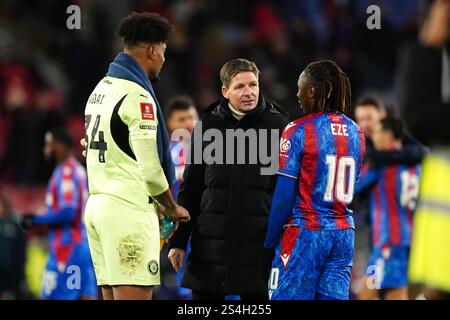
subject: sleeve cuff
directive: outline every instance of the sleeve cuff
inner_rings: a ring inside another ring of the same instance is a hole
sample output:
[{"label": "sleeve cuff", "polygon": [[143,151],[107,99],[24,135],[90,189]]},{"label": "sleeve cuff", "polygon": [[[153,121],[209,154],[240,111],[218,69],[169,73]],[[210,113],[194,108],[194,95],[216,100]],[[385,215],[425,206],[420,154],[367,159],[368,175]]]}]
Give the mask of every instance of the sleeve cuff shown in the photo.
[{"label": "sleeve cuff", "polygon": [[290,178],[295,179],[296,179],[297,181],[298,177],[293,175],[289,173],[284,172],[279,170],[277,173],[277,174],[285,176]]}]

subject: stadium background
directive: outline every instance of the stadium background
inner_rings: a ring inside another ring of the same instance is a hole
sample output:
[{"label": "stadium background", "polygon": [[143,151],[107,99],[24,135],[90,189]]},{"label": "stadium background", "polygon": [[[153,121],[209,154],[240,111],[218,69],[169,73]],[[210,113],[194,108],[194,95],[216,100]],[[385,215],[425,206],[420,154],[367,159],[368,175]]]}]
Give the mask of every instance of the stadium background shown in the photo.
[{"label": "stadium background", "polygon": [[[84,107],[91,90],[106,71],[109,64],[122,47],[114,32],[119,19],[132,11],[153,11],[167,17],[176,27],[175,37],[168,47],[165,64],[156,91],[162,106],[174,95],[187,94],[193,97],[200,111],[220,97],[219,69],[230,58],[243,57],[254,60],[262,72],[260,77],[262,92],[289,111],[292,119],[298,117],[296,81],[301,70],[311,61],[326,58],[334,60],[350,77],[354,99],[365,93],[375,93],[382,97],[390,110],[394,111],[396,103],[396,72],[402,46],[407,42],[416,38],[420,19],[419,0],[319,0],[239,1],[221,0],[125,1],[119,0],[63,1],[3,0],[0,5],[0,196],[11,203],[11,211],[18,215],[26,213],[43,211],[46,185],[52,170],[45,162],[42,155],[43,138],[46,131],[62,125],[69,128],[78,141],[84,134]],[[35,297],[39,289],[41,273],[45,262],[46,237],[29,234],[22,297]],[[358,227],[354,274],[355,284],[367,258],[367,228],[364,217],[356,216]],[[157,291],[158,299],[175,298],[175,278],[165,259],[162,281],[165,285]],[[366,27],[367,7],[373,4],[381,6],[381,30],[370,30]],[[81,9],[81,30],[67,30],[67,6],[77,4]],[[81,161],[81,151],[79,146],[77,153]]]}]

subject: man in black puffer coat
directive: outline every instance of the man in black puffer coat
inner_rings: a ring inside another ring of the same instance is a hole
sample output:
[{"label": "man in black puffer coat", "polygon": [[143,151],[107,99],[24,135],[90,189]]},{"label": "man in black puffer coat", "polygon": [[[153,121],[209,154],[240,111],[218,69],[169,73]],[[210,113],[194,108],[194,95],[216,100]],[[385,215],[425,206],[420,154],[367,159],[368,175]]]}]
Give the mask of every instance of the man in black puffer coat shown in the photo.
[{"label": "man in black puffer coat", "polygon": [[223,99],[209,107],[203,114],[195,129],[192,137],[190,163],[186,166],[183,183],[178,196],[179,203],[191,213],[191,222],[181,225],[169,241],[169,259],[177,272],[183,263],[187,243],[191,237],[191,251],[188,256],[182,286],[193,290],[193,299],[200,300],[212,299],[221,301],[227,295],[240,295],[242,299],[267,299],[267,276],[264,271],[264,241],[270,209],[271,199],[276,181],[275,175],[278,164],[279,139],[282,130],[288,122],[288,114],[279,107],[265,100],[259,92],[258,69],[253,62],[243,59],[236,59],[225,64],[221,71],[222,89]]}]

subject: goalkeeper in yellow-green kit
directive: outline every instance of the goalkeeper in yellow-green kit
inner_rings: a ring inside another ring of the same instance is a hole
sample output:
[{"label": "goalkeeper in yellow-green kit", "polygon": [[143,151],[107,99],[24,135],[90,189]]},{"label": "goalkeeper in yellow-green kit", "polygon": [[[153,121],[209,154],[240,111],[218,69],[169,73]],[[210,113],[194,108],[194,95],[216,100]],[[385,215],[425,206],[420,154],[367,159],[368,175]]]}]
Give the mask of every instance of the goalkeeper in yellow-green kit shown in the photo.
[{"label": "goalkeeper in yellow-green kit", "polygon": [[98,83],[89,98],[85,109],[86,139],[86,159],[90,194],[85,211],[85,221],[91,253],[98,284],[102,289],[104,299],[151,299],[154,285],[160,285],[160,272],[159,257],[160,253],[158,205],[163,209],[162,213],[180,222],[187,222],[190,218],[188,211],[176,204],[172,197],[169,186],[174,180],[174,168],[170,156],[168,135],[159,105],[152,87],[150,80],[156,80],[165,60],[164,55],[167,43],[172,33],[172,27],[165,19],[156,14],[146,13],[133,13],[122,20],[117,33],[123,38],[125,48],[110,65],[107,75]]}]

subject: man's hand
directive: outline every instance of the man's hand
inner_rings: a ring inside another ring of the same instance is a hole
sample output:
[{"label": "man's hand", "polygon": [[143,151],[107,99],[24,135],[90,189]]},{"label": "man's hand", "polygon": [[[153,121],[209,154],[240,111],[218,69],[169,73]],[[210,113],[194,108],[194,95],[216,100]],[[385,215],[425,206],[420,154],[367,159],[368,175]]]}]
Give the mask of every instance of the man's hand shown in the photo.
[{"label": "man's hand", "polygon": [[83,137],[80,141],[80,145],[83,147],[82,156],[86,158],[86,155],[87,145],[85,137]]},{"label": "man's hand", "polygon": [[163,215],[168,216],[177,221],[183,223],[190,221],[190,216],[188,211],[183,207],[177,204],[173,199],[172,194],[169,187],[166,191],[161,194],[156,196],[151,196],[156,200],[159,205],[158,209],[159,213]]},{"label": "man's hand", "polygon": [[179,272],[180,268],[183,267],[184,264],[185,250],[184,250],[177,248],[173,248],[169,251],[168,258],[176,272]]},{"label": "man's hand", "polygon": [[[189,213],[184,207],[177,205],[172,209],[165,208],[161,204],[159,208],[161,214],[168,216],[172,218],[178,222],[183,223],[190,221],[190,217]],[[164,208],[163,210],[163,211],[160,209]]]}]

